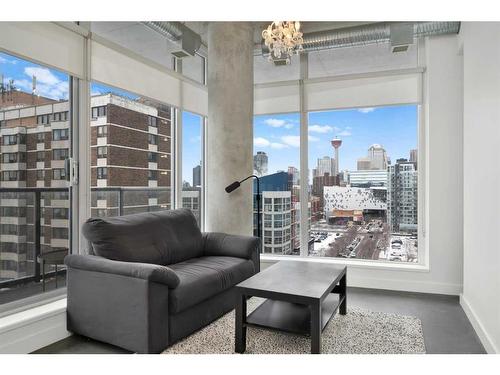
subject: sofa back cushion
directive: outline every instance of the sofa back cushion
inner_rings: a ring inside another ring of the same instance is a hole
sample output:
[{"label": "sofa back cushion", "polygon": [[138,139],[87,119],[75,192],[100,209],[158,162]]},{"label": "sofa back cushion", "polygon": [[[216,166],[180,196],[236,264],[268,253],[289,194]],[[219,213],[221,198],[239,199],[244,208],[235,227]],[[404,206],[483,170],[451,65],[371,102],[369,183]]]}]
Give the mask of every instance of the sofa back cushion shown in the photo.
[{"label": "sofa back cushion", "polygon": [[92,246],[92,252],[96,255],[115,260],[133,262],[151,263],[165,265],[181,262],[202,255],[202,236],[194,215],[186,209],[152,212],[105,218],[91,218],[83,225],[83,234],[90,242]]}]

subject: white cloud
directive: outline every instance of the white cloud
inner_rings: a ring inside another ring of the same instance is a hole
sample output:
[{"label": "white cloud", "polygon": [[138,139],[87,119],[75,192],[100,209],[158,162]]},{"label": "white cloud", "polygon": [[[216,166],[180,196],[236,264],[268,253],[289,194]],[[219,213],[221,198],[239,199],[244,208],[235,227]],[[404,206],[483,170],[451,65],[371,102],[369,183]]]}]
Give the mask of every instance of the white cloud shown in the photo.
[{"label": "white cloud", "polygon": [[[67,81],[63,81],[56,76],[47,68],[35,67],[28,67],[24,69],[24,74],[30,77],[36,76],[37,81],[36,90],[37,94],[43,96],[58,100],[68,98],[69,85]],[[24,79],[19,80],[15,80],[15,85],[27,92],[31,92],[32,88],[32,80]]]},{"label": "white cloud", "polygon": [[316,142],[320,140],[320,138],[313,136],[309,135],[308,138],[309,142]]},{"label": "white cloud", "polygon": [[259,147],[268,147],[272,144],[271,143],[270,141],[266,139],[261,137],[256,137],[258,138],[254,138],[254,146]]},{"label": "white cloud", "polygon": [[269,126],[276,128],[279,128],[284,127],[285,129],[289,129],[293,128],[294,125],[293,124],[282,119],[269,118],[269,119],[264,120],[264,123]]},{"label": "white cloud", "polygon": [[1,56],[0,57],[0,64],[10,64],[14,65],[18,62],[15,60],[10,60],[5,58]]},{"label": "white cloud", "polygon": [[287,135],[289,136],[285,136],[281,137],[282,142],[287,145],[293,147],[300,147],[300,136],[295,136]]},{"label": "white cloud", "polygon": [[363,113],[369,113],[375,111],[375,108],[371,107],[365,107],[367,108],[362,108],[358,109],[358,112]]},{"label": "white cloud", "polygon": [[269,118],[264,121],[265,124],[270,126],[273,127],[281,127],[285,125],[286,123],[286,121],[281,119]]},{"label": "white cloud", "polygon": [[287,145],[280,143],[274,142],[270,144],[270,147],[274,149],[282,149],[287,147]]},{"label": "white cloud", "polygon": [[309,130],[310,132],[321,133],[328,133],[333,131],[335,127],[334,127],[327,125],[311,125],[309,126]]},{"label": "white cloud", "polygon": [[336,135],[341,136],[351,136],[352,134],[351,132],[347,130],[344,130],[340,132]]}]

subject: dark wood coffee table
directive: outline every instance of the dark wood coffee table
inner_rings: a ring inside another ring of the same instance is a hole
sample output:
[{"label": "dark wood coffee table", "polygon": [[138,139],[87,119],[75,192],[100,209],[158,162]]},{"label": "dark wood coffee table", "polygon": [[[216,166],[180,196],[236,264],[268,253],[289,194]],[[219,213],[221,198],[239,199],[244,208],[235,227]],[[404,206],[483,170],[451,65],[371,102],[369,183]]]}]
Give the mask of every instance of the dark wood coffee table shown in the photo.
[{"label": "dark wood coffee table", "polygon": [[[291,333],[310,335],[311,339],[311,353],[321,353],[321,335],[322,331],[338,309],[341,315],[345,315],[347,311],[346,280],[346,267],[342,266],[315,262],[299,261],[281,261],[235,286],[238,294],[236,310],[235,339],[235,352],[244,353],[246,349],[246,327],[251,326],[268,328]],[[247,316],[247,298],[252,296],[261,297],[268,299],[255,310]]]}]

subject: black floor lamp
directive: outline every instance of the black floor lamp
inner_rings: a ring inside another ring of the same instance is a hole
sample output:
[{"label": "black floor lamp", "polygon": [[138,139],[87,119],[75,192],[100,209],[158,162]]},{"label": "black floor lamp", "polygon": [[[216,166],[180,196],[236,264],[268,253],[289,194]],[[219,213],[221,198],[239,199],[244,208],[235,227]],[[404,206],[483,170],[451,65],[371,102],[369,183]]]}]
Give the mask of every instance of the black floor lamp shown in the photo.
[{"label": "black floor lamp", "polygon": [[241,183],[251,178],[255,178],[257,182],[257,194],[256,198],[257,204],[257,235],[260,239],[261,237],[261,206],[260,202],[261,198],[260,193],[260,182],[259,178],[255,175],[251,175],[247,177],[240,181],[236,181],[232,183],[225,188],[226,193],[230,193],[240,187]]}]

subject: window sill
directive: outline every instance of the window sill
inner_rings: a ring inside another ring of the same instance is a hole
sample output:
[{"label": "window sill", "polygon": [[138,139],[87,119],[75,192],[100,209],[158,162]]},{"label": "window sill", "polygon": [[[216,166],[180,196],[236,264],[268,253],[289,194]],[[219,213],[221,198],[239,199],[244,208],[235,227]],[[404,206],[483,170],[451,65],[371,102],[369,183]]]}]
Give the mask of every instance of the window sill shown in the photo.
[{"label": "window sill", "polygon": [[417,272],[430,272],[430,269],[428,265],[416,264],[405,264],[374,261],[352,260],[318,257],[306,257],[286,255],[273,255],[261,254],[260,259],[262,263],[273,264],[282,260],[293,261],[312,262],[345,265],[351,268],[372,269],[376,270],[378,269],[383,270]]}]

